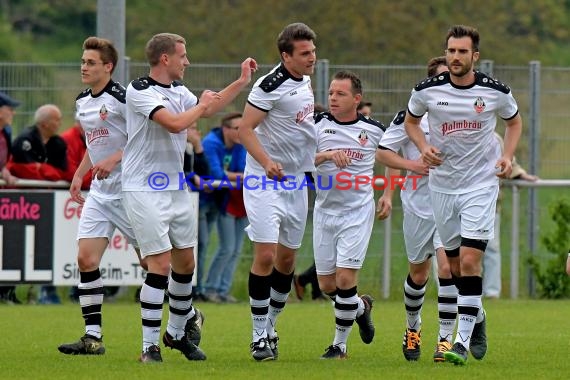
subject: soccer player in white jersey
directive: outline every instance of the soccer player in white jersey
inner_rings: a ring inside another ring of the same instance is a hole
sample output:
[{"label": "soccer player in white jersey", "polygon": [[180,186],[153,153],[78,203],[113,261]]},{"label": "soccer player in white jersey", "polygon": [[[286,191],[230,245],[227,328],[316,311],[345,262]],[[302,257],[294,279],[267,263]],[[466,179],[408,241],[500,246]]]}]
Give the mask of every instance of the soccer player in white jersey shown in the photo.
[{"label": "soccer player in white jersey", "polygon": [[[423,161],[430,166],[429,185],[436,225],[450,262],[452,273],[457,277],[459,321],[453,347],[444,354],[445,360],[458,364],[465,364],[469,350],[475,359],[482,359],[487,350],[485,314],[482,305],[482,279],[481,262],[488,240],[493,237],[496,201],[499,189],[499,178],[506,178],[512,170],[512,160],[522,129],[522,123],[517,104],[509,87],[479,72],[474,71],[474,64],[479,58],[479,32],[472,27],[457,25],[450,28],[446,37],[446,60],[449,71],[419,83],[412,91],[405,120],[405,130],[421,152]],[[500,158],[495,155],[494,133],[497,116],[506,121],[505,150]],[[430,130],[430,144],[426,139],[420,125],[421,118],[427,111]]]},{"label": "soccer player in white jersey", "polygon": [[206,89],[199,99],[180,82],[189,63],[184,38],[176,34],[162,33],[154,36],[147,42],[145,51],[150,67],[150,75],[132,81],[127,88],[127,125],[128,139],[123,156],[123,201],[140,247],[141,254],[147,262],[148,272],[140,294],[143,338],[142,362],[162,362],[159,344],[164,289],[168,287],[169,311],[168,325],[162,339],[165,346],[181,351],[188,360],[205,360],[206,356],[185,333],[186,320],[194,317],[196,312],[192,305],[192,278],[195,267],[193,250],[197,242],[197,213],[183,175],[183,160],[187,136],[186,129],[199,118],[211,116],[230,103],[251,80],[252,72],[257,69],[256,61],[249,57],[241,63],[241,77],[218,93]]},{"label": "soccer player in white jersey", "polygon": [[282,63],[256,81],[248,97],[239,131],[240,139],[248,152],[246,159],[245,178],[259,178],[259,183],[249,180],[244,189],[244,201],[250,225],[246,228],[249,237],[254,243],[254,256],[249,278],[249,293],[253,328],[250,349],[254,359],[260,361],[276,359],[278,355],[275,325],[277,317],[284,307],[290,290],[294,270],[296,250],[300,247],[306,223],[308,204],[307,189],[289,190],[277,185],[271,185],[271,181],[279,181],[286,175],[298,182],[304,180],[305,172],[314,171],[314,160],[316,148],[316,134],[314,124],[314,98],[309,75],[313,73],[316,62],[315,33],[305,24],[295,23],[283,28],[276,41]]},{"label": "soccer player in white jersey", "polygon": [[[111,41],[96,37],[89,37],[84,41],[81,62],[81,72],[82,82],[90,86],[76,98],[76,117],[85,132],[87,149],[82,161],[74,174],[70,188],[70,192],[72,199],[83,206],[78,229],[78,263],[80,274],[80,282],[78,287],[79,299],[85,324],[85,334],[78,342],[59,345],[59,351],[66,354],[79,355],[103,354],[105,350],[102,340],[101,330],[102,320],[101,310],[104,296],[104,289],[99,266],[103,255],[117,227],[126,237],[129,243],[134,245],[138,252],[135,236],[121,201],[121,164],[122,152],[127,140],[125,116],[125,88],[110,78],[117,64],[118,54]],[[92,166],[94,177],[86,200],[81,192],[82,179]]]},{"label": "soccer player in white jersey", "polygon": [[[357,108],[362,99],[362,85],[357,75],[348,71],[339,71],[334,76],[329,87],[329,111],[316,116],[317,135],[316,174],[316,197],[313,218],[313,242],[316,270],[321,290],[334,300],[335,334],[333,342],[320,358],[327,359],[347,359],[347,341],[355,319],[358,323],[362,341],[367,344],[373,341],[375,330],[371,317],[373,299],[369,295],[357,296],[358,272],[362,268],[374,222],[375,210],[373,186],[375,155],[384,129],[382,124],[359,113]],[[379,207],[384,208],[389,204],[379,202]],[[381,213],[387,215],[390,210],[381,209]],[[359,183],[357,176],[362,178]]]},{"label": "soccer player in white jersey", "polygon": [[[439,286],[438,291],[438,305],[439,327],[438,343],[433,357],[435,362],[444,361],[444,353],[451,348],[457,313],[457,290],[450,270],[448,261],[435,224],[428,186],[428,167],[421,159],[421,154],[406,133],[404,126],[405,109],[397,114],[384,134],[380,143],[380,149],[377,154],[378,160],[387,166],[407,170],[408,176],[404,188],[400,193],[404,212],[403,232],[409,267],[409,273],[404,283],[404,303],[406,311],[406,329],[402,346],[404,357],[410,361],[418,360],[421,353],[421,312],[431,265],[431,258],[435,251]],[[428,62],[427,73],[429,78],[448,70],[445,57],[435,57]],[[429,142],[429,127],[425,114],[420,124],[427,141]],[[410,176],[418,174],[423,176],[418,180]],[[400,150],[404,156],[397,155]]]}]

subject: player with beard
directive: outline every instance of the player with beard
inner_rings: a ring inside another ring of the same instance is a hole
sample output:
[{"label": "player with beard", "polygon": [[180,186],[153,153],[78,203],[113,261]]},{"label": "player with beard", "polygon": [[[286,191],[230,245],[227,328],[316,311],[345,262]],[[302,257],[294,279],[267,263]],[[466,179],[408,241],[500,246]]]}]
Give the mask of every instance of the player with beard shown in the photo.
[{"label": "player with beard", "polygon": [[[446,59],[449,72],[421,82],[413,89],[404,123],[407,134],[421,152],[423,161],[430,166],[429,184],[436,225],[449,259],[452,273],[457,277],[459,322],[452,349],[444,354],[445,360],[457,364],[465,364],[469,350],[476,359],[482,359],[487,351],[485,311],[482,306],[482,259],[488,240],[494,236],[494,224],[496,201],[499,189],[499,178],[506,178],[512,170],[512,159],[522,131],[522,123],[517,104],[508,86],[473,69],[479,57],[479,32],[470,26],[457,25],[450,28],[446,37]],[[504,138],[505,144],[503,156],[497,157],[493,142],[497,116],[504,120],[507,127]],[[428,112],[430,144],[420,126],[421,117]]]}]

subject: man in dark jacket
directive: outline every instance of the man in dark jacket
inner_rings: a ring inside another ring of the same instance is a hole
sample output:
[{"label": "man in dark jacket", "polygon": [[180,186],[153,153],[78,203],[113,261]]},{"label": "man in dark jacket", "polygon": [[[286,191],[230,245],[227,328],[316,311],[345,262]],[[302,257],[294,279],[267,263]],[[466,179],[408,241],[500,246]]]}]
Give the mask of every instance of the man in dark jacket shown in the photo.
[{"label": "man in dark jacket", "polygon": [[[0,162],[1,178],[9,185],[15,184],[16,179],[10,172],[6,165],[10,158],[11,152],[11,124],[15,113],[15,109],[20,103],[1,91],[0,94]],[[0,300],[6,302],[18,304],[21,303],[16,297],[15,292],[15,286],[0,286]]]},{"label": "man in dark jacket", "polygon": [[12,145],[12,157],[9,167],[10,171],[16,176],[21,178],[56,181],[64,179],[67,163],[66,153],[67,147],[65,142],[57,133],[61,125],[62,114],[57,106],[50,104],[46,104],[37,109],[34,117],[35,125],[27,128],[17,137]]}]

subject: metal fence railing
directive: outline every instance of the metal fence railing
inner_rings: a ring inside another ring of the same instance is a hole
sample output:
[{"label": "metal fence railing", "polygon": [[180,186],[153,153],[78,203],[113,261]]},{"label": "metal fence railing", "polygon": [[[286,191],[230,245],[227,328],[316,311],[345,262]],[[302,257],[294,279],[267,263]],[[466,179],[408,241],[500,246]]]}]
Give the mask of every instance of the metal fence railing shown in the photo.
[{"label": "metal fence railing", "polygon": [[[527,66],[497,66],[491,63],[493,76],[510,86],[517,101],[523,120],[523,135],[517,151],[517,160],[526,168],[543,179],[570,179],[570,129],[568,125],[570,118],[570,86],[570,67],[545,67],[534,61]],[[14,119],[13,128],[15,135],[26,126],[31,124],[34,111],[39,106],[46,103],[54,103],[60,106],[64,114],[64,127],[73,123],[75,97],[86,87],[81,83],[79,63],[22,63],[0,62],[0,89],[21,102]],[[338,70],[347,69],[356,72],[362,80],[366,100],[373,103],[373,116],[387,125],[396,112],[406,107],[411,88],[427,75],[425,65],[336,65],[326,60],[320,60],[313,78],[313,87],[320,102],[326,102],[329,78]],[[239,64],[214,64],[192,63],[186,73],[186,85],[198,95],[205,89],[220,89],[237,78],[240,71]],[[526,224],[526,231],[521,233],[520,239],[527,239],[529,249],[538,256],[546,254],[538,243],[539,226],[546,213],[546,202],[541,199],[541,195],[557,190],[529,188],[521,202],[528,198],[527,212],[519,216]],[[133,62],[126,60],[126,77],[131,79],[148,74],[148,65],[143,62]],[[249,92],[245,89],[229,107],[227,111],[242,111]],[[205,131],[218,122],[214,120],[200,120],[200,128]],[[254,79],[266,72],[275,64],[262,64]],[[398,227],[390,232],[398,238],[402,228]]]}]

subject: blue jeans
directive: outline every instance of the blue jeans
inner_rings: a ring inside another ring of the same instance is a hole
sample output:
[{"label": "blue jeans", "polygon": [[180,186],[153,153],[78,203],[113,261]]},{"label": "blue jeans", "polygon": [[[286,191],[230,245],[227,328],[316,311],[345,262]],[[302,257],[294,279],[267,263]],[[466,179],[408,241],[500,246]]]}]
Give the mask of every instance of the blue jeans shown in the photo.
[{"label": "blue jeans", "polygon": [[213,202],[205,202],[199,204],[199,215],[198,238],[198,242],[197,246],[198,250],[197,258],[196,283],[197,284],[194,289],[194,293],[204,293],[204,288],[202,282],[203,276],[205,272],[205,266],[210,235],[214,224],[218,219],[219,215],[219,211],[217,205]]},{"label": "blue jeans", "polygon": [[234,274],[242,249],[245,232],[244,230],[248,223],[247,217],[237,218],[229,214],[219,216],[218,223],[219,247],[211,263],[206,284],[206,293],[216,293],[222,296],[227,296],[231,288]]}]

